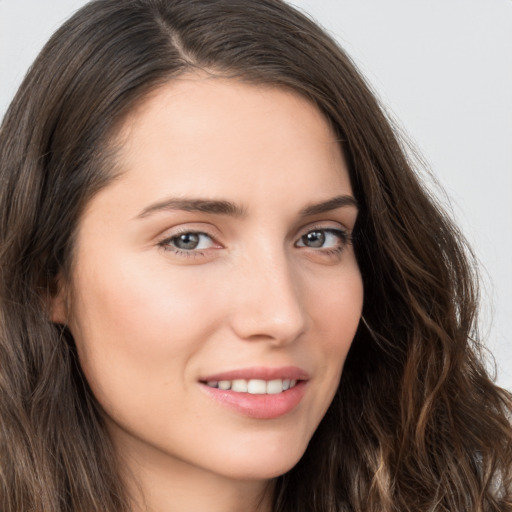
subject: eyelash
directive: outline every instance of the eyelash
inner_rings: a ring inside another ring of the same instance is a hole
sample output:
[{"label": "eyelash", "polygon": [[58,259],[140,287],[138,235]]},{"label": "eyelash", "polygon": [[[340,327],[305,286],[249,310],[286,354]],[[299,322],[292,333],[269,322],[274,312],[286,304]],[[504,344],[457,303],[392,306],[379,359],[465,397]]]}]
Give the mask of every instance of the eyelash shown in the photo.
[{"label": "eyelash", "polygon": [[215,238],[207,233],[201,231],[197,231],[192,229],[184,229],[176,233],[170,237],[166,237],[163,241],[158,242],[158,246],[162,248],[164,251],[169,252],[181,257],[191,258],[196,257],[205,257],[205,252],[195,249],[187,250],[181,249],[177,247],[171,245],[173,241],[184,235],[192,235],[205,236],[211,239],[215,244]]},{"label": "eyelash", "polygon": [[[339,239],[340,243],[336,247],[330,248],[319,248],[319,251],[326,255],[335,257],[336,256],[340,256],[348,245],[352,243],[352,238],[351,234],[348,230],[341,228],[332,228],[321,226],[311,226],[313,227],[308,227],[307,231],[299,237],[298,241],[302,240],[306,235],[316,232],[320,232],[334,235]],[[295,247],[297,243],[299,242],[296,242]]]},{"label": "eyelash", "polygon": [[[332,248],[318,248],[318,252],[330,256],[339,256],[350,243],[352,243],[352,238],[351,234],[348,230],[340,228],[331,228],[319,226],[311,226],[304,233],[300,235],[297,241],[293,246],[309,248],[306,245],[296,245],[308,235],[315,232],[319,232],[336,236],[340,240],[340,244]],[[173,241],[177,240],[180,236],[187,235],[194,235],[208,237],[215,244],[215,238],[205,232],[188,229],[176,233],[171,237],[167,237],[157,243],[165,251],[169,251],[180,257],[192,258],[195,257],[203,257],[207,254],[203,251],[195,249],[185,250],[172,245]],[[316,248],[310,248],[314,250]]]}]

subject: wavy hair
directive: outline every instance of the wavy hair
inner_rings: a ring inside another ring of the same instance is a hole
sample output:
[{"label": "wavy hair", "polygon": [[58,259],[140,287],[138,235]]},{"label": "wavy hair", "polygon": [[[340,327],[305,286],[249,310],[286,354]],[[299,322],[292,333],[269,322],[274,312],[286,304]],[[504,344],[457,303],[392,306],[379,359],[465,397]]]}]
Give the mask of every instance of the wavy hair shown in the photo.
[{"label": "wavy hair", "polygon": [[50,323],[47,305],[56,288],[56,275],[69,272],[77,224],[90,198],[115,177],[115,135],[124,118],[155,89],[192,68],[250,83],[290,88],[315,103],[334,127],[348,162],[352,186],[361,209],[353,238],[364,285],[363,317],[347,359],[337,394],[298,465],[275,481],[274,512],[395,512],[460,511],[483,512],[512,511],[512,395],[494,385],[485,368],[475,322],[478,293],[473,258],[462,237],[419,180],[401,138],[348,56],[310,19],[280,0],[95,0],[81,9],[56,32],[37,58],[9,108],[0,129],[0,507],[3,512],[119,512],[129,510],[129,502],[119,476],[115,455],[97,404],[81,372],[72,337],[65,327]]}]

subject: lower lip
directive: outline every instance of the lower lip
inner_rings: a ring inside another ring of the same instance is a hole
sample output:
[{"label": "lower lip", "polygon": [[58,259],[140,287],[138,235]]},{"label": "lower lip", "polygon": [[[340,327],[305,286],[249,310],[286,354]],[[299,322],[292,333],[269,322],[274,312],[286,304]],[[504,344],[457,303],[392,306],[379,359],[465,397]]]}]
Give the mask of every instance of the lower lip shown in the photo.
[{"label": "lower lip", "polygon": [[258,419],[274,419],[286,415],[295,409],[301,401],[305,393],[307,381],[300,381],[292,388],[277,394],[254,394],[237,392],[222,390],[218,388],[213,388],[201,383],[202,389],[211,397],[224,406],[238,413],[251,418]]}]

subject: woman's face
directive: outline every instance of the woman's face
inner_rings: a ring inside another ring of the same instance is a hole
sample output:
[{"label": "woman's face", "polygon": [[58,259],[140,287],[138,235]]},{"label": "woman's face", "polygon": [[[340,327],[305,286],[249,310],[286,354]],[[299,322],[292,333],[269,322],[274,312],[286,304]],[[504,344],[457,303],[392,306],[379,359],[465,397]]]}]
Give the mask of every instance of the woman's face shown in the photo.
[{"label": "woman's face", "polygon": [[162,87],[137,109],[123,125],[117,166],[123,173],[91,200],[80,222],[70,283],[65,282],[53,308],[54,321],[67,322],[75,340],[81,365],[92,390],[102,408],[113,441],[121,453],[146,465],[158,465],[177,470],[207,471],[226,478],[265,480],[286,472],[299,460],[336,392],[342,368],[360,318],[363,296],[362,281],[349,237],[357,216],[346,164],[327,121],[313,105],[293,92],[189,74]]}]

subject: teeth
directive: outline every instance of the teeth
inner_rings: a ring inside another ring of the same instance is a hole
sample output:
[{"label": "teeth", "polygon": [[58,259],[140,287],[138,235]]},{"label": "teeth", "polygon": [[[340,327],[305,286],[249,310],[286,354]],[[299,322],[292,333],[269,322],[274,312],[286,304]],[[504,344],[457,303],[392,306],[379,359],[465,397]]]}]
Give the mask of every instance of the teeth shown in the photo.
[{"label": "teeth", "polygon": [[267,392],[267,385],[266,381],[262,380],[254,379],[252,379],[248,381],[247,388],[248,393],[253,394],[266,394]]},{"label": "teeth", "polygon": [[285,380],[278,379],[267,381],[259,379],[253,379],[249,380],[241,379],[236,379],[232,381],[209,381],[205,383],[210,387],[217,388],[224,390],[230,390],[236,392],[255,394],[278,394],[292,388],[297,384],[297,380],[283,379]]},{"label": "teeth", "polygon": [[267,394],[277,394],[282,392],[283,390],[283,384],[282,380],[273,380],[268,382],[266,386],[266,390]]},{"label": "teeth", "polygon": [[231,390],[237,392],[247,392],[248,390],[248,383],[246,380],[240,379],[238,380],[233,380],[231,386]]}]

